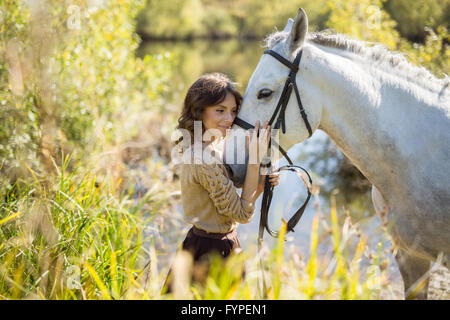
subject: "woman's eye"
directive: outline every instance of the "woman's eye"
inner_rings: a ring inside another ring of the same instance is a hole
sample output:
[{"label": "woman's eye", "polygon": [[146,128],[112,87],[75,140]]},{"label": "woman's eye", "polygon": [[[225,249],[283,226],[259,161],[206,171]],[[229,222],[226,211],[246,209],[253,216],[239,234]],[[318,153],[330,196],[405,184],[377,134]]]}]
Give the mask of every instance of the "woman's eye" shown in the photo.
[{"label": "woman's eye", "polygon": [[265,89],[261,89],[258,93],[258,94],[257,98],[260,99],[269,97],[273,92],[273,91],[267,88],[263,88]]},{"label": "woman's eye", "polygon": [[222,113],[224,111],[222,110],[218,110],[216,111]]}]

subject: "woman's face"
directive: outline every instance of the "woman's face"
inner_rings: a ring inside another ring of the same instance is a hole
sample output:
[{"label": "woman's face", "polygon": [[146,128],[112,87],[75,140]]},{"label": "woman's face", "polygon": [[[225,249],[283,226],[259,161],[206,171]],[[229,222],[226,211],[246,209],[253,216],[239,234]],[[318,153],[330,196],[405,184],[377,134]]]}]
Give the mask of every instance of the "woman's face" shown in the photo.
[{"label": "woman's face", "polygon": [[233,122],[237,114],[237,108],[235,98],[232,93],[228,92],[224,101],[219,104],[212,106],[206,107],[203,113],[202,121],[204,126],[206,130],[211,129],[218,129],[222,132],[222,137],[226,137],[226,130],[231,128]]}]

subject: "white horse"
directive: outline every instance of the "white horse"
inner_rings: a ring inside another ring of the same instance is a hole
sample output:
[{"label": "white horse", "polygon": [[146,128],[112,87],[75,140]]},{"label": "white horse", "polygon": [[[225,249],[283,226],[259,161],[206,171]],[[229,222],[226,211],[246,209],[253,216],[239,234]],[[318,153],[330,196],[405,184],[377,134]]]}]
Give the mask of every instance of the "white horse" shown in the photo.
[{"label": "white horse", "polygon": [[[313,130],[322,129],[373,185],[372,197],[375,210],[394,226],[388,231],[398,250],[395,257],[404,282],[405,292],[426,274],[430,267],[430,263],[440,255],[447,266],[450,259],[450,105],[449,78],[438,79],[425,69],[411,66],[402,55],[392,53],[381,46],[368,46],[360,41],[349,39],[342,35],[330,35],[323,32],[308,34],[308,19],[302,8],[295,19],[290,19],[284,31],[271,34],[267,39],[267,46],[291,62],[300,49],[303,53],[296,80],[307,116]],[[279,99],[287,76],[290,70],[271,55],[263,54],[249,82],[238,117],[254,125],[258,119],[263,123],[269,120]],[[308,132],[299,111],[293,91],[286,109],[286,134],[280,133],[279,144],[286,150],[308,138]],[[232,169],[238,180],[243,178],[245,172],[238,165]],[[425,276],[425,287],[416,297],[426,299],[428,280]],[[232,156],[227,148],[225,157]]]}]

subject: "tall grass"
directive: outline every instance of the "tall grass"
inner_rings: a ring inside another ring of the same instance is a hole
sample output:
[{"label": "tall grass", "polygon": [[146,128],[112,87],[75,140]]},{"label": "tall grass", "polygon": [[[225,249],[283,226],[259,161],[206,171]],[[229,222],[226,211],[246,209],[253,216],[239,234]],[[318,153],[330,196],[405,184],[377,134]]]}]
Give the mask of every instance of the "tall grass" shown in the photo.
[{"label": "tall grass", "polygon": [[[387,268],[390,263],[381,241],[375,251],[367,245],[367,238],[362,236],[357,224],[353,224],[348,215],[343,224],[339,222],[336,206],[332,198],[330,212],[320,218],[321,214],[317,211],[312,224],[309,258],[305,258],[295,250],[288,250],[285,245],[286,225],[283,225],[276,247],[270,249],[265,245],[259,253],[255,246],[230,258],[225,263],[217,256],[213,257],[207,279],[205,284],[191,282],[189,291],[176,292],[162,296],[163,299],[181,298],[188,299],[344,299],[381,299],[391,284],[387,274]],[[186,274],[192,273],[192,260],[180,254],[174,261],[175,268],[186,270]],[[183,275],[177,280],[175,276],[176,288],[187,288],[189,276]],[[380,238],[387,241],[385,229]],[[242,277],[242,270],[245,270],[245,277]]]},{"label": "tall grass", "polygon": [[89,170],[84,173],[74,171],[69,174],[66,170],[70,160],[67,156],[60,170],[58,181],[47,190],[36,177],[35,182],[24,189],[18,189],[7,195],[0,208],[0,296],[5,299],[34,298],[41,299],[113,299],[150,298],[151,292],[145,289],[144,270],[151,263],[144,230],[149,224],[154,213],[161,210],[164,190],[153,189],[137,201],[131,197],[132,189],[126,192],[120,191],[121,180],[116,181],[111,177],[105,178],[100,184]]},{"label": "tall grass", "polygon": [[167,123],[161,121],[164,103],[162,98],[168,87],[168,81],[174,62],[168,55],[136,58],[134,52],[140,40],[135,33],[135,17],[143,5],[143,1],[110,1],[101,8],[84,1],[0,1],[0,123],[0,297],[4,299],[71,299],[128,298],[146,296],[146,287],[139,288],[140,278],[145,277],[145,267],[152,264],[145,230],[152,216],[163,211],[170,191],[167,180],[160,178],[163,168],[153,161],[147,166],[153,187],[143,198],[134,198],[132,170],[126,167],[137,163],[135,150],[155,156],[154,150],[167,148]]},{"label": "tall grass", "polygon": [[[174,280],[182,290],[162,295],[160,291],[169,265],[158,266],[157,257],[163,254],[155,249],[155,237],[146,231],[154,222],[154,215],[162,212],[169,197],[167,187],[161,185],[150,190],[140,198],[133,198],[133,190],[120,187],[121,181],[109,177],[100,182],[88,169],[84,172],[66,172],[71,158],[66,156],[59,171],[58,182],[48,189],[40,183],[39,177],[25,189],[18,189],[7,195],[0,208],[0,298],[6,299],[247,299],[378,299],[383,288],[389,285],[386,272],[387,261],[384,250],[373,251],[366,245],[367,239],[358,235],[361,231],[347,218],[343,224],[339,222],[337,209],[333,201],[329,213],[321,216],[319,210],[313,220],[308,260],[295,251],[287,252],[284,225],[279,240],[273,250],[264,245],[259,255],[255,246],[228,259],[225,263],[219,258],[213,259],[205,285],[189,282],[191,260],[183,256],[177,257],[171,266],[181,270]],[[263,271],[265,286],[261,285]],[[360,263],[366,257],[365,267]],[[329,250],[323,255],[323,248]]]}]

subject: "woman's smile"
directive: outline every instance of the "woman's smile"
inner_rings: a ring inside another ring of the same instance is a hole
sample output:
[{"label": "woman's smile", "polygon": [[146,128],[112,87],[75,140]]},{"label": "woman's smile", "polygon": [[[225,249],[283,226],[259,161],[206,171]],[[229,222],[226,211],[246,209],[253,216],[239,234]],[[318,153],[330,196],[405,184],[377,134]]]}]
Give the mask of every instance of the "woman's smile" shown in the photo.
[{"label": "woman's smile", "polygon": [[211,129],[218,129],[221,131],[223,138],[226,134],[226,131],[231,128],[233,122],[237,114],[236,100],[233,94],[227,93],[225,99],[220,103],[216,105],[207,107],[204,111],[202,120],[206,130]]}]

